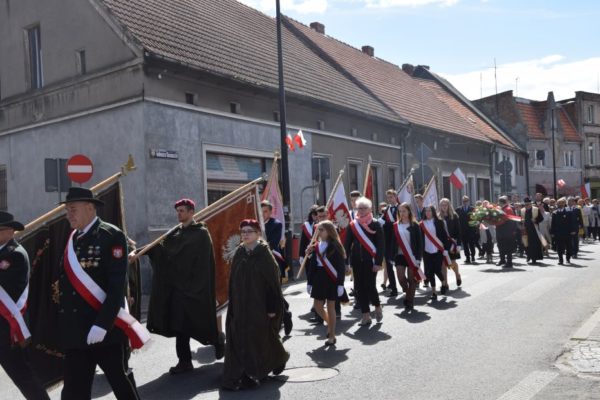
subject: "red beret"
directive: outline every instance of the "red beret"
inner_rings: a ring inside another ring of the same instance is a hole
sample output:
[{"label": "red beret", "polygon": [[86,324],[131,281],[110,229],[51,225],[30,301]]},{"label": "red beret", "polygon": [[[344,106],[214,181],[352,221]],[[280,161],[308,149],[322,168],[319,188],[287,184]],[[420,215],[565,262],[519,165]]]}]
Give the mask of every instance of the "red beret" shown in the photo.
[{"label": "red beret", "polygon": [[195,203],[193,200],[186,198],[184,198],[179,200],[175,203],[174,208],[177,208],[181,206],[187,206],[195,210]]},{"label": "red beret", "polygon": [[241,229],[245,227],[249,226],[253,228],[257,231],[260,231],[260,226],[258,221],[253,219],[246,219],[242,220],[239,227]]}]

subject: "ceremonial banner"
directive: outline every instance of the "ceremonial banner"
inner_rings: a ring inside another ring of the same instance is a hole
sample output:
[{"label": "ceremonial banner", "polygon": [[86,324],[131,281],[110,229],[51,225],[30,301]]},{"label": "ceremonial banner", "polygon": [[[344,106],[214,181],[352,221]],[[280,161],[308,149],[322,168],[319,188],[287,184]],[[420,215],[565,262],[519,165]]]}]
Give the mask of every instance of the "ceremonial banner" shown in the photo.
[{"label": "ceremonial banner", "polygon": [[425,190],[423,194],[423,207],[434,206],[437,210],[439,202],[437,187],[437,182],[435,174],[431,179]]},{"label": "ceremonial banner", "polygon": [[[363,191],[363,196],[373,201],[373,178],[372,174],[373,174],[371,163],[371,159],[369,156],[369,161],[367,165]],[[377,205],[373,205],[373,209],[375,210],[377,209]]]},{"label": "ceremonial banner", "polygon": [[406,180],[399,191],[397,196],[399,204],[408,203],[411,207],[414,216],[416,214],[416,204],[414,198],[414,194],[415,194],[413,178],[412,173]]},{"label": "ceremonial banner", "polygon": [[215,288],[217,304],[217,312],[222,313],[226,309],[228,302],[230,269],[234,254],[241,242],[241,238],[239,230],[239,224],[244,219],[252,219],[261,220],[261,215],[258,195],[257,186],[253,185],[230,199],[201,220],[206,224],[212,238],[215,257],[215,274],[216,284]]},{"label": "ceremonial banner", "polygon": [[272,217],[282,223],[283,227],[281,233],[281,239],[285,238],[285,219],[283,205],[283,198],[280,189],[279,184],[278,159],[275,157],[267,185],[262,196],[262,200],[268,200],[273,207],[272,213]]},{"label": "ceremonial banner", "polygon": [[342,243],[344,243],[346,232],[350,223],[351,217],[350,211],[349,209],[343,182],[340,181],[336,189],[331,198],[328,211],[330,220],[337,226]]},{"label": "ceremonial banner", "polygon": [[[61,262],[71,229],[64,213],[60,214],[31,230],[26,232],[18,239],[30,255],[31,271],[28,303],[29,325],[32,336],[32,343],[28,348],[30,361],[35,371],[44,385],[48,386],[62,379],[62,363],[64,356],[60,344],[58,327],[59,295],[58,278],[61,266]],[[120,227],[124,231],[120,185],[118,181],[96,194],[106,205],[98,208],[98,216],[105,221]],[[139,299],[139,294],[134,292],[133,296]],[[139,279],[139,270],[136,275]],[[141,287],[138,281],[137,288]]]}]

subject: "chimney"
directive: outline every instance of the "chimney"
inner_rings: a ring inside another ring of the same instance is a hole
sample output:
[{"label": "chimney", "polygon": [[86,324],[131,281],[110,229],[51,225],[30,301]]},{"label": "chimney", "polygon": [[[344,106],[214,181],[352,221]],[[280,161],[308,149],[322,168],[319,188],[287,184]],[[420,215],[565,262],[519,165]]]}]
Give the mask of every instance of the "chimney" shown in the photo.
[{"label": "chimney", "polygon": [[321,34],[325,34],[325,27],[322,23],[318,22],[314,22],[310,23],[310,28]]},{"label": "chimney", "polygon": [[402,64],[402,70],[407,74],[411,76],[413,76],[415,68],[412,64],[404,63],[406,64]]},{"label": "chimney", "polygon": [[428,71],[430,70],[430,66],[426,65],[419,65],[418,67],[422,68]]},{"label": "chimney", "polygon": [[374,49],[372,46],[366,45],[362,47],[362,52],[370,56],[370,57],[374,57]]}]

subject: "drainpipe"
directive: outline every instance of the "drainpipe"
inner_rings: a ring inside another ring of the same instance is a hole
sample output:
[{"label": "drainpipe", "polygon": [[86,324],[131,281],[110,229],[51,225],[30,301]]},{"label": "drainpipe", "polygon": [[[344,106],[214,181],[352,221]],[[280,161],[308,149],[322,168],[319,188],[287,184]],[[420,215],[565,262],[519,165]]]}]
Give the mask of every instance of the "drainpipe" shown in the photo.
[{"label": "drainpipe", "polygon": [[407,177],[407,153],[406,155],[407,144],[408,140],[412,133],[412,124],[409,124],[409,126],[407,132],[402,138],[401,147],[402,145],[401,154],[401,159],[402,175],[404,181]]},{"label": "drainpipe", "polygon": [[525,194],[529,193],[530,178],[529,175],[529,154],[527,151],[525,154],[525,159],[526,163],[525,164],[526,182],[526,192]]}]

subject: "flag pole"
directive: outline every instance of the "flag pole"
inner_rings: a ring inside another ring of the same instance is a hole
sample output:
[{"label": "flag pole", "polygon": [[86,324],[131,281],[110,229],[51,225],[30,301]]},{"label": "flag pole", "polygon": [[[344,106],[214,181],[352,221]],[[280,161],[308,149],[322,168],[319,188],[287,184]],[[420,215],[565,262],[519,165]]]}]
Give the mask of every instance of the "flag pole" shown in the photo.
[{"label": "flag pole", "polygon": [[363,189],[362,196],[366,196],[369,181],[369,177],[371,173],[371,167],[372,159],[370,154],[369,156],[366,171],[365,177],[363,185]]},{"label": "flag pole", "polygon": [[[121,167],[121,171],[109,177],[90,188],[91,191],[95,194],[118,180],[123,176],[127,175],[128,172],[136,170],[136,167],[132,155],[130,154],[126,163]],[[28,223],[23,231],[17,232],[16,237],[24,237],[35,227],[44,223],[63,212],[65,208],[65,204],[61,204],[48,212]]]},{"label": "flag pole", "polygon": [[[328,211],[331,204],[334,196],[338,187],[341,182],[344,172],[345,172],[343,168],[339,173],[331,192],[327,202],[325,206]],[[296,277],[296,280],[299,279],[301,274],[304,270],[306,266],[307,258],[305,256]],[[316,241],[318,231],[315,229],[309,246],[313,246]]]},{"label": "flag pole", "polygon": [[[264,181],[264,177],[260,177],[237,189],[216,201],[210,205],[197,212],[193,217],[196,222],[202,219],[238,195],[254,186],[256,186]],[[135,262],[140,257],[157,245],[172,232],[180,227],[182,224],[177,224],[166,232],[148,244],[141,247],[139,251],[131,258],[130,263]]]}]

